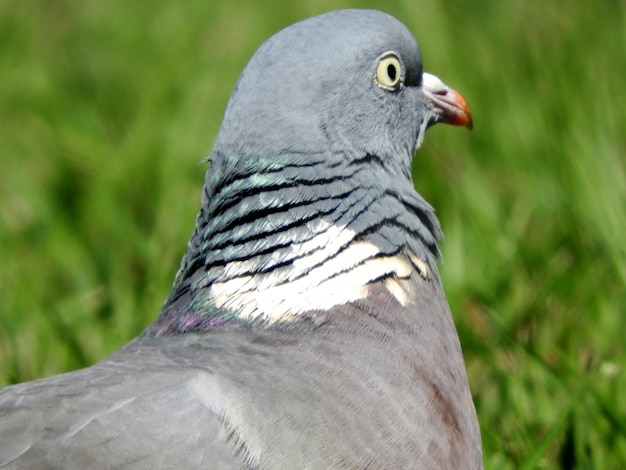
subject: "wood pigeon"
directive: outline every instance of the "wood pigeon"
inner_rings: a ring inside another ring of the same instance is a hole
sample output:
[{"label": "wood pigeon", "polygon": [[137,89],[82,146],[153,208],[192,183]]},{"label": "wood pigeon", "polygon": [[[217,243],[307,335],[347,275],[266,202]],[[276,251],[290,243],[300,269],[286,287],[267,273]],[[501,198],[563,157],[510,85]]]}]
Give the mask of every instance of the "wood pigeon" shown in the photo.
[{"label": "wood pigeon", "polygon": [[411,160],[428,127],[438,122],[471,126],[470,111],[463,98],[436,77],[423,72],[418,44],[405,26],[388,14],[369,10],[341,10],[310,18],[278,32],[261,46],[244,69],[230,99],[212,152],[197,223],[171,290],[158,317],[139,337],[106,359],[86,369],[4,388],[0,393],[0,467],[77,469],[122,468],[237,468],[270,469],[383,468],[482,469],[481,437],[457,334],[436,266],[441,229],[432,207],[413,189]]}]

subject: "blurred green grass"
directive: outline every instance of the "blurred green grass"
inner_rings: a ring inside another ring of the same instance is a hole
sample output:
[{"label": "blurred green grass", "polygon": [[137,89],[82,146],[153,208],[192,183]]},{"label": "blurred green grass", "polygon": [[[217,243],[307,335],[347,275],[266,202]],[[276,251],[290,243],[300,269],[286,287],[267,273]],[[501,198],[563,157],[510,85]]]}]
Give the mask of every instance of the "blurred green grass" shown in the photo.
[{"label": "blurred green grass", "polygon": [[626,234],[626,6],[622,1],[541,3],[521,1],[322,2],[134,2],[0,1],[0,386],[81,367],[99,360],[135,336],[156,316],[171,284],[193,226],[206,167],[198,162],[210,152],[228,96],[249,56],[273,32],[304,17],[339,7],[374,7],[393,13],[413,30],[421,46],[426,68],[462,92],[473,108],[476,129],[470,134],[441,126],[431,130],[416,160],[414,178],[419,191],[436,207],[446,234],[442,277],[457,322],[482,428],[486,468],[621,468],[626,466],[626,380],[625,376]]}]

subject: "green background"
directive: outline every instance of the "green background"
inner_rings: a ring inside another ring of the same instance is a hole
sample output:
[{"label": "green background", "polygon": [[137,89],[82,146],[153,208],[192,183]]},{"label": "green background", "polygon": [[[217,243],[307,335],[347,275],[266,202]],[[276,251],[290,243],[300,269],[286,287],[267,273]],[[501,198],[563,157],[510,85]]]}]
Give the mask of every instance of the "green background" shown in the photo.
[{"label": "green background", "polygon": [[626,464],[626,292],[626,4],[622,1],[572,2],[423,0],[415,2],[299,1],[201,1],[0,1],[0,386],[86,366],[106,356],[136,335],[159,313],[193,228],[206,166],[199,161],[210,152],[229,93],[248,58],[269,35],[299,19],[339,7],[375,7],[392,13],[408,25],[419,41],[426,69],[461,91],[472,107],[476,126],[473,133],[440,125],[430,131],[413,167],[417,189],[436,207],[444,229],[442,276],[458,327],[482,429],[486,468],[624,468]]}]

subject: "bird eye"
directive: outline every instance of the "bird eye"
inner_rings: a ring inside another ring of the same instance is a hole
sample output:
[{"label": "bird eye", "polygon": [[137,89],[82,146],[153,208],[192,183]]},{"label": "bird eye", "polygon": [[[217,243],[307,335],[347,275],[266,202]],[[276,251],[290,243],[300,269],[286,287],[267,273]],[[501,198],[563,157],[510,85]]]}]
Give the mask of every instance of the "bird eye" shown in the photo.
[{"label": "bird eye", "polygon": [[388,53],[383,55],[378,64],[376,72],[376,80],[381,87],[388,90],[395,90],[403,78],[402,67],[399,57],[392,53]]}]

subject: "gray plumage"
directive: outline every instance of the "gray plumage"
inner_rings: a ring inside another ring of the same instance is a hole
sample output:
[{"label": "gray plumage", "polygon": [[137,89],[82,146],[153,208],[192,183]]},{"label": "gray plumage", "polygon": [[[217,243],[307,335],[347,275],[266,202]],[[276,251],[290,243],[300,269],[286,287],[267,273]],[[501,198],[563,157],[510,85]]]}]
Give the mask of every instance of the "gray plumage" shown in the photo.
[{"label": "gray plumage", "polygon": [[437,274],[439,223],[427,202],[413,188],[410,163],[427,127],[438,122],[471,124],[465,104],[450,112],[451,90],[423,73],[416,40],[402,24],[384,13],[365,10],[347,10],[320,15],[288,27],[265,42],[247,65],[231,97],[213,150],[197,225],[170,294],[155,322],[139,337],[112,356],[87,369],[5,388],[0,393],[0,467],[28,468],[482,468],[480,435],[455,327]]}]

